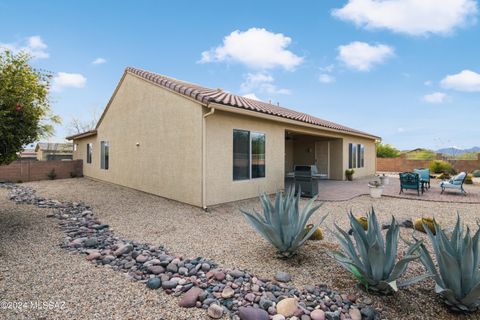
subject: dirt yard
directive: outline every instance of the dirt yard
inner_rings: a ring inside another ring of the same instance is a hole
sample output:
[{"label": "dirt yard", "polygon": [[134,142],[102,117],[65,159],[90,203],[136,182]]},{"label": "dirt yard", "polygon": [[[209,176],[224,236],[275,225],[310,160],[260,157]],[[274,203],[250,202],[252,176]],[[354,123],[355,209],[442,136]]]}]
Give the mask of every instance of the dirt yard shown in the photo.
[{"label": "dirt yard", "polygon": [[[263,277],[273,277],[277,271],[284,271],[292,274],[294,283],[300,287],[309,284],[326,284],[336,290],[355,293],[361,297],[364,293],[355,288],[356,281],[346,272],[328,255],[328,251],[337,247],[330,229],[336,221],[342,228],[347,228],[346,212],[350,210],[359,215],[365,213],[373,206],[382,222],[389,222],[391,215],[395,215],[398,220],[433,215],[445,226],[453,226],[457,211],[467,225],[474,227],[480,211],[480,204],[436,202],[389,198],[373,199],[367,196],[361,196],[348,201],[326,202],[313,218],[316,219],[325,214],[329,215],[323,226],[326,240],[317,242],[310,242],[302,248],[298,257],[290,261],[283,261],[274,258],[274,249],[264,240],[257,235],[239,212],[239,208],[249,209],[254,208],[260,209],[258,199],[253,199],[216,206],[207,213],[197,208],[130,189],[82,178],[28,183],[28,185],[34,187],[39,195],[60,200],[83,201],[92,205],[95,213],[103,223],[109,224],[116,234],[127,239],[133,239],[154,244],[165,244],[170,251],[189,257],[200,255],[214,260],[223,266],[249,270]],[[457,315],[453,315],[447,312],[433,292],[433,281],[425,281],[421,283],[402,290],[393,297],[378,297],[372,296],[375,306],[383,310],[383,316],[389,319],[457,319]],[[412,263],[407,275],[423,272],[423,267],[417,263]],[[411,238],[411,230],[403,229],[401,233],[404,238]],[[168,303],[163,305],[166,310],[170,307]],[[107,270],[95,270],[100,273]],[[406,248],[402,243],[400,249]]]}]

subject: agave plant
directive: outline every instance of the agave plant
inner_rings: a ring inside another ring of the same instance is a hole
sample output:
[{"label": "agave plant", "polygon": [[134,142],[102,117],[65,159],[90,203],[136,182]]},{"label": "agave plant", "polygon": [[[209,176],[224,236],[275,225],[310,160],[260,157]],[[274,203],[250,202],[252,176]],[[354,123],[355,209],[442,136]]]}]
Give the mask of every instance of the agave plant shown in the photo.
[{"label": "agave plant", "polygon": [[399,226],[393,216],[384,241],[374,209],[372,208],[371,212],[367,214],[368,224],[368,228],[366,231],[363,226],[351,212],[349,214],[350,225],[353,231],[354,244],[350,236],[336,224],[334,225],[339,232],[333,232],[342,247],[343,252],[335,251],[331,253],[334,259],[340,263],[344,268],[350,272],[359,280],[361,285],[368,291],[379,294],[391,294],[400,287],[415,283],[429,276],[430,275],[424,275],[401,282],[397,281],[405,272],[409,263],[419,257],[415,252],[423,242],[419,241],[409,247],[402,259],[397,261],[397,250],[399,238]]},{"label": "agave plant", "polygon": [[273,204],[268,195],[264,194],[260,196],[263,211],[263,215],[259,213],[254,209],[252,213],[246,211],[241,209],[245,217],[258,233],[277,248],[277,257],[286,259],[295,255],[298,248],[302,246],[305,242],[317,229],[319,225],[323,222],[327,215],[323,216],[319,221],[310,228],[309,232],[305,232],[305,227],[312,214],[323,204],[313,205],[316,197],[313,197],[300,212],[299,204],[301,191],[295,197],[295,188],[290,188],[285,195],[281,192],[276,192],[275,201]]},{"label": "agave plant", "polygon": [[426,268],[434,277],[436,283],[435,292],[441,296],[445,303],[451,310],[459,312],[472,312],[477,310],[480,306],[480,276],[479,263],[480,263],[479,248],[480,226],[472,238],[468,226],[466,233],[461,225],[460,217],[458,215],[456,225],[449,239],[436,221],[434,219],[435,235],[427,225],[423,225],[432,244],[438,266],[437,270],[428,250],[423,244],[420,247],[420,260]]}]

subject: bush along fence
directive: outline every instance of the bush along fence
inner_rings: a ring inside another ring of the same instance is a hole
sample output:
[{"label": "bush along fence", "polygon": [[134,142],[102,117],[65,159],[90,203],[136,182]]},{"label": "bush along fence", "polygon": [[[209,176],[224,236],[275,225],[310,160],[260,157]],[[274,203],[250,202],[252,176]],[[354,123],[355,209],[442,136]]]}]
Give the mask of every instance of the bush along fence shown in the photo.
[{"label": "bush along fence", "polygon": [[65,161],[55,160],[47,161],[25,160],[18,160],[6,165],[0,165],[0,181],[21,182],[55,179],[61,179],[75,177],[79,177],[83,175],[83,167],[82,160],[73,160]]},{"label": "bush along fence", "polygon": [[[411,171],[416,168],[428,168],[432,160],[411,160],[407,159],[405,154],[403,154],[396,158],[377,158],[377,171],[382,172],[404,172]],[[469,173],[474,171],[480,169],[480,155],[479,153],[476,160],[457,160],[445,159],[441,154],[437,154],[436,160],[443,160],[448,161],[456,172],[461,172],[463,171]]]}]

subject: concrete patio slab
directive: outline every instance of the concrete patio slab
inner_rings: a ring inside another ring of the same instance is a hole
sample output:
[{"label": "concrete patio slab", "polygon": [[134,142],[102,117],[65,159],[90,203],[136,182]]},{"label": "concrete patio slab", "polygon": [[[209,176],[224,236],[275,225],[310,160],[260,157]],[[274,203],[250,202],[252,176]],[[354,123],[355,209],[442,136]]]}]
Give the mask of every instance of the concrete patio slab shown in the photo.
[{"label": "concrete patio slab", "polygon": [[[390,180],[388,185],[384,186],[383,196],[398,198],[419,200],[426,201],[451,202],[466,203],[480,203],[480,185],[463,185],[468,195],[464,195],[457,191],[453,191],[446,190],[443,195],[439,186],[441,180],[431,179],[431,188],[427,190],[419,196],[415,190],[407,190],[403,193],[399,195],[400,187],[399,177],[390,176]],[[379,180],[378,177],[369,177],[371,178],[358,179],[351,181],[319,180],[319,193],[317,201],[346,201],[362,195],[369,195],[368,181]],[[286,182],[287,187],[294,181],[292,180]]]}]

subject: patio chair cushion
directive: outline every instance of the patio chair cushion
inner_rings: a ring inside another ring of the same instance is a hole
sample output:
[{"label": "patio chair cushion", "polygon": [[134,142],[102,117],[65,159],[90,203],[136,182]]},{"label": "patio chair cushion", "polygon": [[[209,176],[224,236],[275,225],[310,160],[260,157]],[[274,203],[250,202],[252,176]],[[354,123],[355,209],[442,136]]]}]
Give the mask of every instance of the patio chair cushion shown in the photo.
[{"label": "patio chair cushion", "polygon": [[421,180],[426,181],[430,181],[430,170],[428,169],[422,168],[418,168],[420,169],[414,169],[413,173],[414,172],[419,174]]},{"label": "patio chair cushion", "polygon": [[443,189],[448,189],[446,188],[452,189],[456,189],[464,191],[463,190],[463,185],[466,175],[466,173],[465,172],[461,172],[461,173],[451,179],[447,181],[443,181],[440,183],[440,187]]},{"label": "patio chair cushion", "polygon": [[463,182],[466,176],[466,173],[464,172],[462,172],[456,176],[455,177],[451,179],[451,183],[456,185],[460,185],[464,183]]}]

